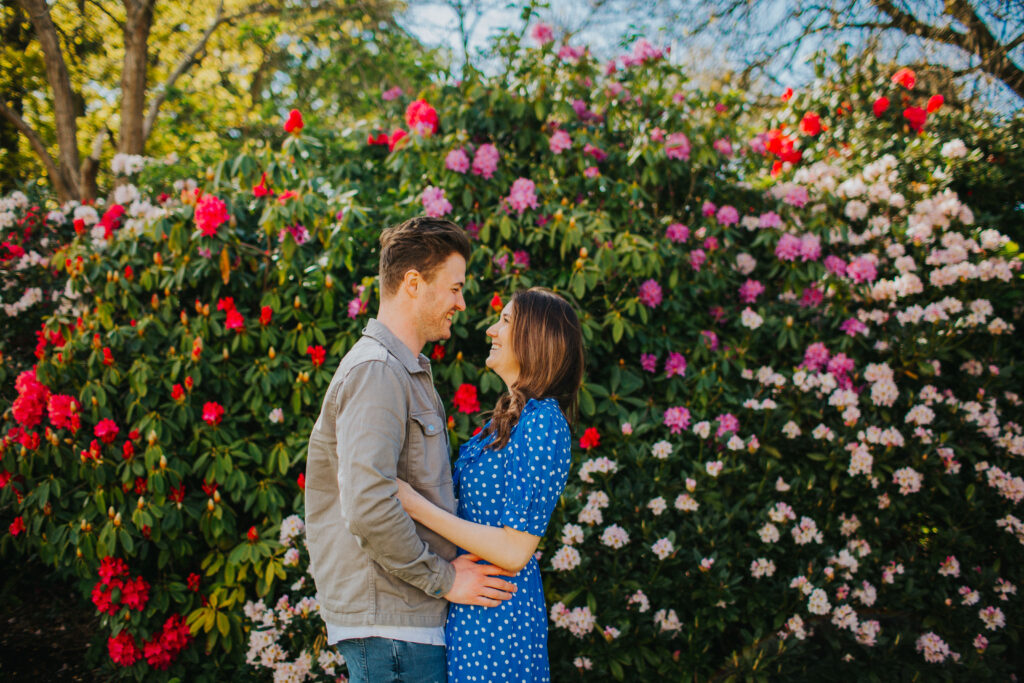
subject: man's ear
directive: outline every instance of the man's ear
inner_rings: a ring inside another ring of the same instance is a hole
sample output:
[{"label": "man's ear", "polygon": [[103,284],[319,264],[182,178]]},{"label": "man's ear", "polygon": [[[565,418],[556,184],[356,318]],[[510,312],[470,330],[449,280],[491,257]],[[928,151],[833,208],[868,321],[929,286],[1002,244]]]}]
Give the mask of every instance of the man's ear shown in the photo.
[{"label": "man's ear", "polygon": [[423,281],[421,273],[415,269],[410,269],[405,272],[401,285],[401,289],[411,298],[415,298],[418,296],[420,287]]}]

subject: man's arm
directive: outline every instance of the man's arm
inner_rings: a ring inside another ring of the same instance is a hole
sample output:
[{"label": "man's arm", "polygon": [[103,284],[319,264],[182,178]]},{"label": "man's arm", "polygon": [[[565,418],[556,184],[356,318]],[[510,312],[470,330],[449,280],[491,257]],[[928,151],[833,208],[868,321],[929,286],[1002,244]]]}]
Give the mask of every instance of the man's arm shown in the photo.
[{"label": "man's arm", "polygon": [[436,597],[448,597],[451,601],[491,606],[511,596],[503,591],[513,590],[514,586],[494,575],[510,573],[495,567],[486,568],[463,561],[453,565],[432,552],[416,532],[414,523],[397,500],[397,468],[408,422],[408,406],[404,387],[392,369],[382,362],[366,362],[354,367],[345,379],[337,400],[336,428],[339,487],[342,511],[349,529],[372,559],[393,575]]}]

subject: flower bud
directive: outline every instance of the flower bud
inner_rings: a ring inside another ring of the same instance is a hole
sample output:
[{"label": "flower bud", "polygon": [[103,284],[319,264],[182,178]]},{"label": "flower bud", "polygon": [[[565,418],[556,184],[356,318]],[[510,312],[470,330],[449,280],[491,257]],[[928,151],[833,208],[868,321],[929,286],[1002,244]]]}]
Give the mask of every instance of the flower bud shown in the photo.
[{"label": "flower bud", "polygon": [[268,357],[272,360],[276,358],[276,352],[273,346],[269,348]]},{"label": "flower bud", "polygon": [[293,303],[293,307],[296,309],[300,309],[301,307],[301,301],[299,297],[295,295]]},{"label": "flower bud", "polygon": [[205,317],[209,317],[210,313],[210,307],[208,303],[203,305],[202,315]]},{"label": "flower bud", "polygon": [[227,347],[224,347],[222,351],[222,356],[224,360],[228,360],[229,356],[229,352]]},{"label": "flower bud", "polygon": [[76,547],[76,558],[80,559],[84,556],[81,549]]},{"label": "flower bud", "polygon": [[167,457],[163,454],[161,454],[159,462],[159,467],[163,470],[167,468],[168,464]]},{"label": "flower bud", "polygon": [[785,324],[787,328],[792,328],[794,324],[794,320],[793,316],[789,315],[785,317]]},{"label": "flower bud", "polygon": [[579,251],[579,257],[584,259],[587,258],[589,253],[587,248],[585,247],[581,247]]},{"label": "flower bud", "polygon": [[113,507],[114,506],[110,506],[109,505],[107,515],[108,513],[108,518],[113,519],[115,515],[115,511]]},{"label": "flower bud", "polygon": [[329,289],[333,288],[333,280],[330,274],[325,275],[325,280],[324,284],[325,288]]},{"label": "flower bud", "polygon": [[212,498],[215,503],[219,503],[221,501],[221,497],[218,490],[214,490],[213,493]]},{"label": "flower bud", "polygon": [[184,310],[182,310],[180,316],[180,321],[183,326],[187,326],[188,324],[188,316]]},{"label": "flower bud", "polygon": [[211,512],[214,510],[214,503],[212,499],[208,497],[207,504],[207,510]]},{"label": "flower bud", "polygon": [[151,429],[147,435],[147,442],[149,446],[155,445],[158,439],[157,435],[155,431]]},{"label": "flower bud", "polygon": [[163,258],[161,252],[155,252],[153,256],[153,260],[155,265],[159,266],[163,266]]},{"label": "flower bud", "polygon": [[151,306],[154,310],[158,309],[159,305],[159,299],[158,295],[154,292],[151,298]]},{"label": "flower bud", "polygon": [[142,510],[145,504],[144,496],[139,496],[137,503],[137,508],[138,510]]}]

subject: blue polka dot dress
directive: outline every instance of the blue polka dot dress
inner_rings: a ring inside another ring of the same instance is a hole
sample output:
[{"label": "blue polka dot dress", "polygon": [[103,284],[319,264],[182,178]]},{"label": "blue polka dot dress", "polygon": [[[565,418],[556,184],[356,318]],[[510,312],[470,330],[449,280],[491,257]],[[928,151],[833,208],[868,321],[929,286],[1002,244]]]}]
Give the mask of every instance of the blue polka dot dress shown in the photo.
[{"label": "blue polka dot dress", "polygon": [[[505,448],[497,451],[484,448],[493,438],[478,435],[463,445],[454,468],[455,490],[459,500],[457,516],[473,522],[498,527],[506,526],[538,536],[543,536],[554,508],[564,488],[570,467],[571,436],[567,421],[554,397],[538,401],[531,399],[524,408]],[[508,580],[519,588],[512,598],[493,608],[451,604],[446,625],[448,683],[509,681],[526,682],[550,681],[547,645],[547,612],[537,559],[531,558],[525,567]]]}]

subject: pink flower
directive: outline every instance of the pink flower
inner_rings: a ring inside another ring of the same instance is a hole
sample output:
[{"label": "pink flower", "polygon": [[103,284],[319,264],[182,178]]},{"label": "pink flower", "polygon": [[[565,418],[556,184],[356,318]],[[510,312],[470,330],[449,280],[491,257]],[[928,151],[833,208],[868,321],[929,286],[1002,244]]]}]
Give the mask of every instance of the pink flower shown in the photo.
[{"label": "pink flower", "polygon": [[518,267],[524,269],[528,269],[530,265],[530,258],[528,253],[523,250],[516,250],[513,254],[513,264]]},{"label": "pink flower", "polygon": [[721,225],[733,225],[739,222],[739,215],[736,208],[728,205],[725,205],[720,208],[717,213],[716,218]]},{"label": "pink flower", "polygon": [[801,254],[803,246],[802,240],[794,235],[785,232],[780,238],[776,246],[775,253],[780,260],[787,261],[793,261]]},{"label": "pink flower", "polygon": [[557,155],[566,150],[570,149],[572,145],[571,139],[568,133],[563,130],[558,130],[554,132],[549,140],[549,148],[551,152]]},{"label": "pink flower", "polygon": [[689,160],[690,154],[690,142],[685,134],[680,132],[668,135],[665,145],[666,156],[671,159]]},{"label": "pink flower", "polygon": [[451,212],[453,207],[450,202],[446,199],[444,190],[433,186],[428,186],[423,191],[421,195],[421,201],[427,216],[434,217],[441,217]]},{"label": "pink flower", "polygon": [[382,99],[385,101],[391,101],[396,99],[402,96],[403,92],[402,88],[398,86],[395,86],[382,93]]},{"label": "pink flower", "polygon": [[725,413],[717,417],[716,420],[719,426],[716,432],[716,437],[720,437],[727,433],[738,433],[740,425],[738,419],[730,413]]},{"label": "pink flower", "polygon": [[825,367],[828,362],[830,357],[830,353],[824,343],[817,342],[809,345],[805,351],[804,359],[801,367],[814,371],[817,371]]},{"label": "pink flower", "polygon": [[804,308],[815,307],[819,305],[823,300],[823,293],[817,288],[816,284],[813,284],[804,289],[799,305]]},{"label": "pink flower", "polygon": [[586,54],[586,47],[575,47],[568,45],[563,45],[557,53],[559,58],[564,61],[576,62]]},{"label": "pink flower", "polygon": [[671,377],[677,375],[681,377],[685,376],[687,366],[687,362],[685,358],[682,354],[675,352],[670,352],[666,360],[665,367],[666,377]]},{"label": "pink flower", "polygon": [[642,303],[650,308],[654,308],[661,303],[663,296],[661,286],[653,279],[649,279],[640,285],[638,294],[639,298]]},{"label": "pink flower", "polygon": [[590,143],[585,143],[583,150],[584,153],[594,158],[596,162],[601,162],[607,158],[607,154],[601,149]]},{"label": "pink flower", "polygon": [[212,195],[203,195],[195,209],[195,219],[197,226],[202,234],[207,237],[214,237],[219,226],[228,221],[229,217],[225,203],[217,197]]},{"label": "pink flower", "polygon": [[120,430],[116,423],[109,418],[105,418],[98,423],[94,429],[95,436],[105,443],[112,443],[116,438]]},{"label": "pink flower", "polygon": [[475,153],[472,165],[472,172],[476,175],[480,175],[486,179],[490,179],[496,170],[499,158],[499,153],[494,145],[489,143],[480,146]]},{"label": "pink flower", "polygon": [[834,255],[829,255],[824,259],[824,264],[827,271],[839,277],[845,276],[847,271],[847,263],[841,258]]},{"label": "pink flower", "polygon": [[725,157],[731,157],[733,154],[733,148],[729,138],[719,138],[713,144],[713,148]]},{"label": "pink flower", "polygon": [[807,190],[802,186],[796,185],[791,187],[783,199],[784,202],[801,209],[809,200],[809,196]]},{"label": "pink flower", "polygon": [[219,424],[222,420],[225,410],[218,402],[206,402],[203,407],[202,419],[209,424],[215,426]]},{"label": "pink flower", "polygon": [[584,176],[588,178],[595,178],[600,176],[600,172],[597,166],[588,166],[584,171]]},{"label": "pink flower", "polygon": [[716,333],[710,330],[703,330],[701,333],[702,338],[709,350],[714,351],[718,349],[719,341]]},{"label": "pink flower", "polygon": [[428,137],[437,132],[439,125],[439,121],[436,109],[423,99],[419,99],[410,103],[406,109],[405,118],[407,126],[412,130],[421,136]]},{"label": "pink flower", "polygon": [[520,177],[513,184],[509,196],[505,199],[511,207],[521,214],[528,208],[537,208],[538,204],[535,192],[535,184],[530,180],[526,178]]},{"label": "pink flower", "polygon": [[241,332],[245,330],[245,325],[243,316],[236,309],[232,309],[227,312],[226,317],[225,327],[236,332]]},{"label": "pink flower", "polygon": [[703,249],[695,249],[690,251],[689,255],[690,259],[690,263],[693,270],[699,272],[707,257]]},{"label": "pink flower", "polygon": [[689,410],[683,406],[669,407],[664,413],[663,420],[664,424],[669,427],[671,434],[678,434],[687,429],[690,423],[691,417]]},{"label": "pink flower", "polygon": [[855,283],[871,282],[875,280],[877,276],[877,270],[874,262],[868,256],[861,256],[851,261],[847,267],[847,275],[853,279]]},{"label": "pink flower", "polygon": [[464,174],[470,169],[470,161],[467,154],[462,148],[449,151],[445,159],[445,167],[449,170]]},{"label": "pink flower", "polygon": [[765,287],[758,280],[748,279],[739,289],[739,297],[742,303],[754,303],[761,294],[765,291]]},{"label": "pink flower", "polygon": [[531,30],[531,36],[537,43],[537,44],[542,46],[554,40],[554,35],[552,27],[545,23],[536,23]]},{"label": "pink flower", "polygon": [[671,241],[675,243],[684,243],[689,239],[690,232],[688,227],[680,223],[671,223],[666,229],[666,237]]},{"label": "pink flower", "polygon": [[782,219],[776,212],[767,212],[759,215],[759,228],[763,229],[780,227],[782,224]]},{"label": "pink flower", "polygon": [[840,326],[840,330],[847,334],[849,336],[854,337],[859,333],[866,335],[868,331],[868,327],[856,318],[851,317],[845,321]]},{"label": "pink flower", "polygon": [[649,354],[641,353],[641,367],[646,371],[650,373],[656,372],[657,368],[657,356],[654,354]]},{"label": "pink flower", "polygon": [[821,250],[820,238],[816,235],[808,233],[804,235],[801,241],[801,259],[804,261],[815,261],[820,258]]}]

